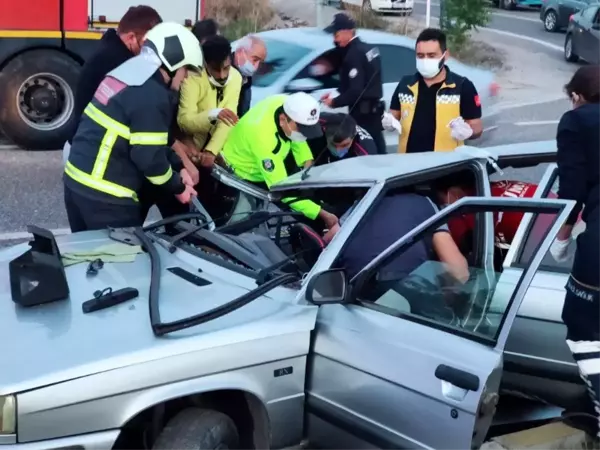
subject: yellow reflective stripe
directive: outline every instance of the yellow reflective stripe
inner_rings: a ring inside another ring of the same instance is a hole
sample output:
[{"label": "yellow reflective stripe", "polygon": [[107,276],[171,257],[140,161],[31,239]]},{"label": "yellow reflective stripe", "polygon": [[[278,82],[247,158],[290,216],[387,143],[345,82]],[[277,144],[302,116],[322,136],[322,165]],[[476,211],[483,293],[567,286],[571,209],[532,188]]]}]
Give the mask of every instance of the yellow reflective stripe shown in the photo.
[{"label": "yellow reflective stripe", "polygon": [[106,129],[106,130],[111,131],[124,138],[129,140],[130,134],[130,130],[127,126],[111,118],[107,115],[94,106],[93,104],[89,103],[85,109],[84,113],[99,125]]},{"label": "yellow reflective stripe", "polygon": [[107,131],[104,136],[103,140],[101,142],[100,146],[94,165],[91,176],[98,179],[103,179],[110,157],[111,153],[118,136],[117,134],[111,131]]},{"label": "yellow reflective stripe", "polygon": [[167,145],[168,141],[168,133],[146,132],[139,132],[137,133],[132,133],[130,139],[130,145]]},{"label": "yellow reflective stripe", "polygon": [[161,185],[167,183],[170,179],[173,173],[171,167],[169,167],[165,174],[158,176],[147,176],[147,179],[153,184],[157,185]]},{"label": "yellow reflective stripe", "polygon": [[130,198],[138,202],[137,194],[134,191],[105,180],[95,178],[91,175],[84,172],[75,167],[71,162],[67,161],[65,168],[65,173],[71,178],[81,184],[90,188],[116,197],[125,198]]}]

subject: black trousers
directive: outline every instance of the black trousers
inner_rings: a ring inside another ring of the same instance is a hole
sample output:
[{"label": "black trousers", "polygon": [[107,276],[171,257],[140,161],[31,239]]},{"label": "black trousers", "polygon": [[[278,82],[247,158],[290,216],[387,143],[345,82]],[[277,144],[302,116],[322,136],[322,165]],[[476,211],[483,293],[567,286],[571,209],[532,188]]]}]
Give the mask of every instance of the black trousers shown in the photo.
[{"label": "black trousers", "polygon": [[141,226],[144,221],[141,205],[124,205],[111,203],[89,198],[71,190],[66,185],[64,188],[64,199],[67,216],[72,233],[83,231],[102,230],[109,227],[120,228]]},{"label": "black trousers", "polygon": [[377,113],[365,114],[354,113],[356,114],[352,114],[358,125],[366,130],[370,134],[374,141],[377,149],[378,154],[387,154],[386,147],[381,121],[381,114]]},{"label": "black trousers", "polygon": [[566,340],[574,359],[578,366],[580,375],[587,388],[591,402],[588,409],[590,413],[596,416],[596,420],[591,421],[574,413],[571,422],[578,428],[585,429],[590,435],[599,436],[600,424],[600,286],[599,266],[600,262],[600,225],[597,212],[589,214],[586,226],[586,230],[577,237],[577,246],[571,275],[567,283],[565,300],[562,314],[562,318],[567,328]]}]

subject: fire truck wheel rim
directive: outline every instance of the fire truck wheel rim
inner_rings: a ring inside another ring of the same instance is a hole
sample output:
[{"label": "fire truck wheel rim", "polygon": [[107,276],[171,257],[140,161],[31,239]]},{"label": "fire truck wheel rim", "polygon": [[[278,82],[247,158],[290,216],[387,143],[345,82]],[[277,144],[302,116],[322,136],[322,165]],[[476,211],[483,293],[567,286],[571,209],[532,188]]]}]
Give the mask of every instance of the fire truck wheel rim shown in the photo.
[{"label": "fire truck wheel rim", "polygon": [[[41,131],[50,131],[60,128],[68,122],[72,113],[74,105],[74,95],[72,90],[63,78],[53,73],[38,73],[26,79],[20,86],[16,100],[20,117],[29,127]],[[51,108],[55,110],[52,114]]]}]

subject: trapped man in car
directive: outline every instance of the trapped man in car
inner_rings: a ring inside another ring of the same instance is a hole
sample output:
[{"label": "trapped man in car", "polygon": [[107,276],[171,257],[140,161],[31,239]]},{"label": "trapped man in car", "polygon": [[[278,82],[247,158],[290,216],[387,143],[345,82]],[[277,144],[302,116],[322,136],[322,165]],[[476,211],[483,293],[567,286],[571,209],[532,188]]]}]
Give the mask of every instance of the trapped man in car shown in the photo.
[{"label": "trapped man in car", "polygon": [[[306,141],[323,135],[319,122],[320,104],[310,95],[301,92],[289,95],[282,94],[269,97],[255,105],[238,123],[231,131],[221,154],[225,164],[239,177],[265,189],[287,177],[286,160],[292,157],[297,167],[309,167],[313,162],[313,156]],[[302,213],[309,221],[322,220],[326,228],[331,228],[338,222],[337,217],[310,200],[285,199],[292,209]]]},{"label": "trapped man in car", "polygon": [[[600,416],[600,221],[600,137],[598,127],[600,123],[600,66],[585,66],[578,69],[565,88],[574,108],[564,114],[559,123],[557,133],[557,157],[559,180],[558,198],[576,200],[579,208],[575,208],[560,231],[551,249],[554,258],[560,261],[566,258],[567,251],[578,212],[583,206],[582,219],[586,225],[585,230],[576,238],[576,251],[570,276],[566,286],[566,295],[562,314],[562,318],[567,328],[567,342],[587,386],[593,402],[596,418]],[[592,435],[598,434],[598,419],[588,431]]]},{"label": "trapped man in car", "polygon": [[389,113],[384,114],[382,120],[383,128],[389,131],[397,130],[400,134],[398,153],[412,153],[432,151],[452,151],[463,145],[465,140],[479,137],[483,131],[480,99],[475,87],[471,81],[451,71],[445,63],[449,55],[445,34],[439,29],[429,28],[422,31],[416,41],[416,74],[403,77],[396,88],[391,100]]},{"label": "trapped man in car", "polygon": [[321,112],[319,122],[323,130],[324,135],[318,138],[307,141],[315,158],[314,165],[319,165],[326,164],[357,156],[363,156],[371,154],[377,154],[377,148],[373,139],[367,131],[357,125],[353,117],[347,114]]}]

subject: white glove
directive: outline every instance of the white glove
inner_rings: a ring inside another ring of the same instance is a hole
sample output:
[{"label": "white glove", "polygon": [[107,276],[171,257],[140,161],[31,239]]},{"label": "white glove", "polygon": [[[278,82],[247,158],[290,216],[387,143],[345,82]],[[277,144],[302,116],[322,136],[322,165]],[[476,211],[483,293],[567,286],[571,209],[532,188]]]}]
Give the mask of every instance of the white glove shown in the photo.
[{"label": "white glove", "polygon": [[396,131],[401,134],[401,129],[400,122],[391,114],[392,113],[384,112],[381,123],[384,130],[389,131]]},{"label": "white glove", "polygon": [[572,239],[568,238],[564,240],[555,239],[552,244],[550,248],[550,252],[555,260],[558,262],[565,262],[568,258],[567,254],[568,248]]},{"label": "white glove", "polygon": [[212,123],[216,122],[220,113],[223,109],[224,108],[215,108],[211,110],[210,110],[208,114],[209,120]]},{"label": "white glove", "polygon": [[457,117],[451,121],[448,125],[451,129],[451,137],[458,141],[463,141],[468,139],[473,135],[473,131],[471,127],[466,123],[462,117]]}]

